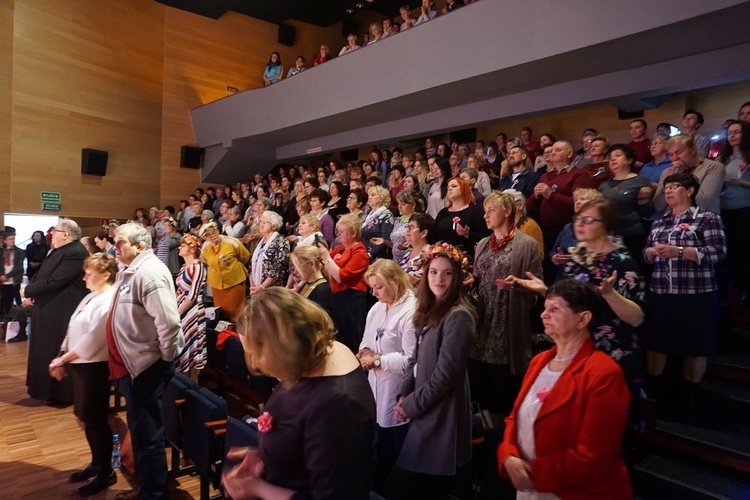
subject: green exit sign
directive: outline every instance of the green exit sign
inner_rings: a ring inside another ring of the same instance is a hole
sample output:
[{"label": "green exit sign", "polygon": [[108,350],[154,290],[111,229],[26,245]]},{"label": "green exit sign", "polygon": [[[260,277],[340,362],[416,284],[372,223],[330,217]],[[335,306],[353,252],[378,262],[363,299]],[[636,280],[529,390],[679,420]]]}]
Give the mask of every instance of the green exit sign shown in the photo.
[{"label": "green exit sign", "polygon": [[48,211],[60,211],[62,206],[58,203],[43,203],[42,209]]},{"label": "green exit sign", "polygon": [[41,192],[40,197],[40,201],[44,203],[61,203],[61,194],[56,192]]}]

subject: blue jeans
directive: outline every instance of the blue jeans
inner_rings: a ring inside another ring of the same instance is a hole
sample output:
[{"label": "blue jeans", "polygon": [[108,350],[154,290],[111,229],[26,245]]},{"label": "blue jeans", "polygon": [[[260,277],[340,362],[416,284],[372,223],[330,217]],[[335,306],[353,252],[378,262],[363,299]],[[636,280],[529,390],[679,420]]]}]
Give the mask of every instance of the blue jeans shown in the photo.
[{"label": "blue jeans", "polygon": [[115,384],[119,392],[124,395],[127,401],[127,419],[130,432],[140,489],[139,494],[140,500],[168,498],[168,473],[164,442],[164,427],[162,415],[161,398],[167,384],[175,372],[174,363],[159,360],[133,380],[129,377],[117,379]]}]

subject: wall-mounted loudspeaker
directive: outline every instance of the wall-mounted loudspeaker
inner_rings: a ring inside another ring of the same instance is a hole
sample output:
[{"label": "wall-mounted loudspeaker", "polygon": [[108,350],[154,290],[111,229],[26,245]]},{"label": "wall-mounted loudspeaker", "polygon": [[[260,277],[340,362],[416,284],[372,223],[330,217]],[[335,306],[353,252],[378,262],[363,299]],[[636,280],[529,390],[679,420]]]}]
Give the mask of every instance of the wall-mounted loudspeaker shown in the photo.
[{"label": "wall-mounted loudspeaker", "polygon": [[108,158],[108,152],[93,149],[85,148],[82,151],[81,174],[88,175],[105,176]]},{"label": "wall-mounted loudspeaker", "polygon": [[280,24],[278,27],[278,43],[285,46],[290,47],[294,46],[295,42],[296,34],[296,29],[293,27],[288,25]]},{"label": "wall-mounted loudspeaker", "polygon": [[198,147],[190,146],[181,146],[181,154],[180,167],[190,169],[200,169],[202,165],[203,153],[203,149]]}]

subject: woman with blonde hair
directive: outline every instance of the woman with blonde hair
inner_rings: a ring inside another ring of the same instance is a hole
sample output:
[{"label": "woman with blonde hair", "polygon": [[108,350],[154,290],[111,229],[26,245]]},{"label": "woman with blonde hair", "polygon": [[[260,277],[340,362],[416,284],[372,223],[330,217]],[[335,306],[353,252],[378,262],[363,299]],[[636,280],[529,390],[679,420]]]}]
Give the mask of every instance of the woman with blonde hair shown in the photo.
[{"label": "woman with blonde hair", "polygon": [[59,381],[66,375],[66,367],[71,375],[73,388],[74,413],[83,424],[92,459],[87,468],[72,473],[69,478],[70,482],[83,482],[93,477],[93,480],[79,488],[78,492],[83,496],[93,495],[116,483],[117,478],[111,467],[112,433],[107,420],[110,387],[106,333],[106,321],[115,292],[114,284],[118,268],[115,258],[107,253],[98,253],[87,257],[83,264],[86,287],[91,291],[80,303],[71,317],[65,337],[60,348],[60,356],[52,360],[49,366],[49,374]]},{"label": "woman with blonde hair", "polygon": [[246,265],[250,257],[248,250],[240,241],[234,238],[220,234],[218,225],[213,221],[202,226],[199,234],[206,242],[202,247],[201,259],[208,267],[207,283],[211,288],[213,294],[214,304],[227,314],[233,322],[240,314],[246,295],[245,285],[248,275]]},{"label": "woman with blonde hair", "polygon": [[487,227],[493,234],[477,243],[473,271],[479,299],[477,306],[477,335],[470,354],[469,369],[472,393],[483,409],[489,410],[491,414],[509,414],[530,359],[532,350],[530,312],[536,301],[534,294],[520,287],[511,287],[506,279],[510,276],[525,276],[529,273],[542,278],[542,262],[537,243],[515,226],[516,201],[512,195],[494,191],[484,200],[484,218]]},{"label": "woman with blonde hair", "polygon": [[537,242],[538,247],[541,258],[544,259],[544,251],[543,234],[538,223],[528,216],[526,209],[526,198],[522,192],[514,189],[507,189],[502,191],[503,194],[508,194],[514,197],[516,205],[515,216],[515,225],[518,230],[531,237]]},{"label": "woman with blonde hair", "polygon": [[353,214],[348,214],[341,217],[336,225],[337,237],[341,244],[329,251],[322,243],[318,244],[322,260],[326,269],[331,274],[332,298],[332,317],[337,329],[340,341],[349,347],[353,352],[357,352],[363,334],[367,311],[367,285],[363,278],[370,262],[366,247],[360,240],[362,232],[362,222],[358,216]]},{"label": "woman with blonde hair", "polygon": [[364,276],[378,302],[368,312],[364,335],[357,356],[363,369],[367,370],[371,388],[375,398],[377,410],[378,442],[376,451],[375,490],[382,492],[385,481],[399,454],[408,426],[408,422],[397,422],[394,414],[393,403],[398,396],[403,375],[416,346],[415,328],[413,320],[417,305],[411,282],[405,272],[394,261],[381,259],[371,264]]},{"label": "woman with blonde hair", "polygon": [[306,246],[298,246],[292,253],[290,259],[297,274],[301,277],[301,281],[293,288],[297,291],[304,297],[314,302],[330,313],[332,296],[331,286],[329,282],[330,276],[323,263],[320,250],[316,246],[308,245]]},{"label": "woman with blonde hair", "polygon": [[231,498],[347,498],[364,500],[369,498],[372,459],[375,440],[375,404],[364,372],[355,356],[342,344],[336,341],[334,326],[328,314],[321,308],[293,291],[280,287],[272,287],[261,292],[248,302],[238,324],[241,340],[246,352],[249,368],[275,378],[281,382],[267,401],[258,420],[259,439],[257,448],[235,448],[229,451],[230,460],[239,460],[240,464],[224,472],[222,482]]},{"label": "woman with blonde hair", "polygon": [[390,201],[390,195],[389,190],[381,186],[373,186],[367,191],[368,195],[368,203],[370,210],[365,218],[362,231],[362,240],[366,247],[371,261],[375,260],[382,257],[387,257],[388,247],[386,240],[390,241],[390,237],[394,224],[394,220],[393,215],[388,208]]}]

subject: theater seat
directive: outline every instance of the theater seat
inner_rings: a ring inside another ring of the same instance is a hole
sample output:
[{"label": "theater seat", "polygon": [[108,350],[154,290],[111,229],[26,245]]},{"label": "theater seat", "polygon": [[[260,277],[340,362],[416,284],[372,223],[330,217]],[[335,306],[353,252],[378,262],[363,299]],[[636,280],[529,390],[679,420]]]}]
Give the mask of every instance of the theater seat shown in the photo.
[{"label": "theater seat", "polygon": [[200,500],[207,500],[211,498],[209,494],[210,486],[217,490],[220,485],[221,463],[223,456],[223,447],[215,431],[226,424],[227,412],[227,406],[226,401],[206,388],[200,390],[188,389],[185,395],[185,402],[182,414],[183,418],[183,451],[185,458],[191,461],[200,475]]},{"label": "theater seat", "polygon": [[174,477],[179,477],[190,471],[190,468],[180,469],[180,454],[183,447],[183,429],[182,408],[184,404],[185,394],[189,389],[198,390],[198,383],[178,371],[167,385],[162,397],[162,413],[164,421],[165,433],[165,438],[171,448],[171,459],[170,474]]}]

